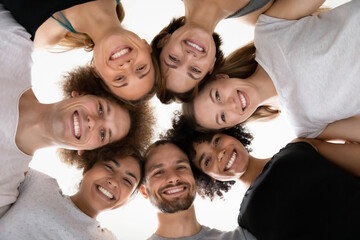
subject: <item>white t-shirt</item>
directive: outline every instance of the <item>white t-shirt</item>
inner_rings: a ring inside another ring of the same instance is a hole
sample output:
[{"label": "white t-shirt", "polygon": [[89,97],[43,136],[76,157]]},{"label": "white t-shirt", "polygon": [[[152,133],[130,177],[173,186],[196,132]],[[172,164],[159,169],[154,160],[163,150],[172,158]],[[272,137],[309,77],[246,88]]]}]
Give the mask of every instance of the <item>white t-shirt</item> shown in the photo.
[{"label": "white t-shirt", "polygon": [[33,43],[30,39],[30,34],[12,18],[11,14],[3,8],[2,4],[0,4],[0,100],[0,186],[0,218],[11,204],[16,201],[18,194],[17,188],[24,178],[24,174],[28,169],[28,165],[32,157],[25,154],[17,148],[15,141],[15,137],[18,123],[19,113],[18,108],[20,96],[31,87],[31,69],[32,61],[31,54],[33,50]]},{"label": "white t-shirt", "polygon": [[61,240],[65,239],[68,240],[112,239],[116,239],[110,231],[101,227],[98,221],[90,217],[77,208],[71,200],[69,196],[63,195],[56,180],[36,170],[30,169],[27,174],[24,180],[19,187],[20,194],[17,200],[0,220],[0,239],[5,240],[31,239],[42,240],[57,239]]},{"label": "white t-shirt", "polygon": [[197,234],[193,236],[181,238],[165,238],[158,236],[154,234],[147,240],[170,240],[174,239],[179,240],[256,240],[256,238],[245,229],[238,227],[233,231],[221,231],[216,229],[212,229],[206,226],[202,226],[202,227],[201,231]]},{"label": "white t-shirt", "polygon": [[262,15],[258,19],[255,30],[256,61],[262,66],[272,79],[280,99],[281,105],[297,135],[303,137],[317,137],[329,123],[356,115],[360,113],[360,0],[354,0],[348,3],[326,12],[318,16],[314,15],[291,21]]}]

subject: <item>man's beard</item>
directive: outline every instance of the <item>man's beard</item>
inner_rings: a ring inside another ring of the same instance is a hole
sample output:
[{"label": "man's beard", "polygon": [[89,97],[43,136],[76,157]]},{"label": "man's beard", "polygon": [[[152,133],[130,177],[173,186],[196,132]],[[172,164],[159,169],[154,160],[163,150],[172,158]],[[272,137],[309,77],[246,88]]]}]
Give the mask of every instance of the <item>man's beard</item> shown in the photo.
[{"label": "man's beard", "polygon": [[[175,198],[171,201],[165,199],[161,197],[163,195],[159,194],[159,198],[158,195],[154,196],[151,194],[149,194],[149,198],[151,203],[158,208],[161,212],[166,213],[175,213],[179,211],[187,210],[192,204],[195,198],[196,192],[191,190],[192,189],[189,184],[185,183],[178,183],[177,185],[185,184],[188,189],[189,189],[189,193],[188,195],[184,197],[184,196],[177,198]],[[166,186],[169,187],[171,186]]]}]

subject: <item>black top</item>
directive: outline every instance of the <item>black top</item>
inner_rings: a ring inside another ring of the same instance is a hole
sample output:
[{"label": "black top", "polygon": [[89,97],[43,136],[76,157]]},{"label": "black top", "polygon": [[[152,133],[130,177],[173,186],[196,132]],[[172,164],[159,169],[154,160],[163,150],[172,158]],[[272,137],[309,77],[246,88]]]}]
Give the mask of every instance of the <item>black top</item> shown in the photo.
[{"label": "black top", "polygon": [[267,163],[262,172],[246,193],[242,202],[238,219],[239,225],[245,228],[260,240],[265,239],[307,239],[327,239],[343,240],[348,239],[360,239],[360,181],[341,168],[320,156],[311,145],[303,142],[289,144],[278,153]]},{"label": "black top", "polygon": [[32,35],[32,39],[34,39],[35,33],[39,26],[47,20],[51,16],[56,12],[63,10],[82,3],[88,2],[91,0],[0,0],[4,5],[6,9],[10,11],[16,20]]}]

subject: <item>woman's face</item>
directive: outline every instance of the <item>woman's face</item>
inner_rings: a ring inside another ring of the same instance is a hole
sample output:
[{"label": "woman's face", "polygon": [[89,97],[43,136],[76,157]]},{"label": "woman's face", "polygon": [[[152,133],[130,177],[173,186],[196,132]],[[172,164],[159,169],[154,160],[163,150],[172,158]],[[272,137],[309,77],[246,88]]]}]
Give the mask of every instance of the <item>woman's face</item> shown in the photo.
[{"label": "woman's face", "polygon": [[258,91],[251,82],[245,79],[230,78],[226,75],[217,75],[217,79],[214,81],[208,84],[202,89],[194,100],[194,112],[195,118],[198,124],[206,128],[215,129],[219,129],[231,127],[248,119],[256,110],[260,103]]},{"label": "woman's face", "polygon": [[166,79],[166,87],[167,89],[177,93],[183,93],[192,89],[210,72],[212,72],[215,63],[216,47],[212,35],[200,28],[196,28],[185,24],[185,25],[176,30],[175,32],[164,39],[163,47],[160,56],[160,63],[162,76]]},{"label": "woman's face", "polygon": [[150,55],[152,50],[148,43],[144,40],[139,38],[136,34],[126,30],[121,30],[121,32],[104,37],[94,46],[93,61],[93,66],[98,75],[103,79],[105,83],[115,95],[126,100],[136,100],[140,99],[149,92],[153,87],[155,79],[155,72]]},{"label": "woman's face", "polygon": [[77,194],[82,201],[77,202],[81,205],[77,206],[82,210],[86,208],[85,213],[91,217],[95,216],[102,211],[111,209],[115,209],[127,203],[140,181],[140,166],[136,159],[130,156],[128,157],[106,161],[99,161],[95,163],[93,167],[84,173],[82,182],[78,193]]},{"label": "woman's face", "polygon": [[225,134],[219,133],[220,134],[215,134],[209,142],[206,141],[202,143],[194,143],[193,145],[196,152],[195,158],[192,160],[195,165],[206,174],[215,179],[221,181],[237,180],[242,176],[247,169],[249,161],[249,154],[240,141],[230,136]]}]

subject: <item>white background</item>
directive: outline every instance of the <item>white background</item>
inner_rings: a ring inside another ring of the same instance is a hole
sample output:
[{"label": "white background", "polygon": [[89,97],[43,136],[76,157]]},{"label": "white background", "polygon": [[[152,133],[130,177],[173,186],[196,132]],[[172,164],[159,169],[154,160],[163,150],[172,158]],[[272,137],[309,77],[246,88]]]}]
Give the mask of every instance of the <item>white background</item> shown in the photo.
[{"label": "white background", "polygon": [[[66,53],[50,53],[46,51],[34,52],[33,83],[36,94],[41,102],[47,103],[60,100],[62,97],[58,86],[63,74],[74,67],[89,62],[92,53],[87,53],[82,50],[77,50]],[[183,2],[179,0],[122,0],[126,13],[123,26],[139,35],[150,43],[152,38],[174,17],[182,16],[184,12]],[[111,230],[121,239],[131,240],[146,239],[155,231],[157,224],[156,209],[139,194],[131,202],[122,208],[99,215],[98,220],[106,227]],[[204,225],[222,230],[233,230],[237,225],[237,215],[244,191],[242,184],[238,182],[226,196],[226,200],[216,199],[213,203],[197,197],[195,201],[195,205],[198,221]],[[252,154],[257,157],[270,157],[294,138],[293,131],[288,127],[285,117],[281,116],[272,122],[262,123],[254,123],[249,126],[255,137],[252,146],[253,150]],[[30,166],[57,178],[64,193],[71,194],[76,190],[77,184],[81,178],[81,174],[76,170],[61,163],[56,154],[56,149],[44,149],[37,151]],[[223,40],[222,50],[227,54],[251,40],[253,36],[253,28],[243,25],[234,19],[227,19],[218,24],[216,30],[221,36]],[[157,133],[164,131],[170,127],[170,121],[173,111],[180,108],[178,104],[162,105],[155,97],[152,101],[158,121],[155,128]],[[348,0],[327,0],[324,6],[334,7]]]}]

